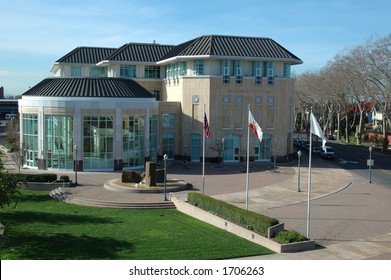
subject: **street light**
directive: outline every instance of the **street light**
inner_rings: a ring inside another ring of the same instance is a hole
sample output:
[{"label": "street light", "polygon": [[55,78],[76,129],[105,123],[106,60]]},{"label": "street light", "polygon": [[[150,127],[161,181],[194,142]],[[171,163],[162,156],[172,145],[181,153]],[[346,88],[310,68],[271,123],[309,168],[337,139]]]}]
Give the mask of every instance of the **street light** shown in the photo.
[{"label": "street light", "polygon": [[298,155],[298,190],[296,191],[301,192],[300,185],[300,160],[302,153],[300,149],[297,153]]},{"label": "street light", "polygon": [[74,145],[75,157],[74,169],[75,171],[75,186],[79,185],[78,184],[77,179],[77,173],[78,165],[77,156],[78,146],[76,145]]},{"label": "street light", "polygon": [[167,201],[166,192],[166,175],[167,177],[166,172],[166,161],[168,157],[167,154],[164,154],[163,158],[164,160],[164,193],[163,200],[166,201]]},{"label": "street light", "polygon": [[369,169],[369,183],[372,183],[371,178],[371,167],[373,163],[372,162],[372,152],[373,148],[371,145],[369,148],[369,159],[368,163]]},{"label": "street light", "polygon": [[221,139],[222,143],[222,171],[224,171],[224,147],[225,139],[223,138]]}]

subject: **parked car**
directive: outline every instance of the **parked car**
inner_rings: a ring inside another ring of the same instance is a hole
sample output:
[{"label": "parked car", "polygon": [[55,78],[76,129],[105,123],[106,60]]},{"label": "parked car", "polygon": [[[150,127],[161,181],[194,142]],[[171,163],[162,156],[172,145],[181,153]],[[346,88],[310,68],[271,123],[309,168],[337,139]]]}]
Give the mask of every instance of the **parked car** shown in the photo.
[{"label": "parked car", "polygon": [[312,154],[315,155],[319,155],[321,150],[322,150],[321,147],[313,147],[312,150]]},{"label": "parked car", "polygon": [[320,157],[327,159],[333,159],[335,155],[334,154],[334,150],[330,146],[326,146],[326,151],[325,151],[322,149],[321,148],[319,153]]}]

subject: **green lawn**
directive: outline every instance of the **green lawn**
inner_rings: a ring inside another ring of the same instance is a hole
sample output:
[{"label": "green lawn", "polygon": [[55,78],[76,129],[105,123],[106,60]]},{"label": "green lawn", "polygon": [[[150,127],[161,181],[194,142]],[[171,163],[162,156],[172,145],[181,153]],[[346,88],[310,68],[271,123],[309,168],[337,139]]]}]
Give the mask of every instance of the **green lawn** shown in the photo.
[{"label": "green lawn", "polygon": [[54,200],[45,192],[23,191],[23,198],[15,209],[8,207],[0,209],[0,220],[6,227],[5,234],[1,244],[1,259],[26,259],[30,260],[41,259],[106,259],[119,260],[136,259],[140,260],[157,259],[222,259],[253,255],[270,254],[270,250],[185,215],[174,209],[147,210],[110,209],[94,208],[71,205]]}]

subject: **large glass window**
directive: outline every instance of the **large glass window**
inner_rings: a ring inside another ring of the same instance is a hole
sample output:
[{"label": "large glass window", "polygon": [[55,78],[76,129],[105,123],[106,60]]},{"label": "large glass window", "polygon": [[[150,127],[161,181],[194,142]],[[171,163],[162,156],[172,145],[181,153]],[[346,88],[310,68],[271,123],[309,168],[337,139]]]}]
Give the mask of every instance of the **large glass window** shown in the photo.
[{"label": "large glass window", "polygon": [[259,142],[259,141],[255,136],[254,139],[254,160],[257,161],[267,161],[271,160],[272,152],[272,135],[270,134],[263,134],[262,141],[263,142]]},{"label": "large glass window", "polygon": [[127,78],[135,78],[136,76],[136,66],[134,65],[121,65],[120,68],[120,77]]},{"label": "large glass window", "polygon": [[23,122],[23,142],[24,154],[23,163],[25,166],[36,167],[38,166],[38,114],[22,114]]},{"label": "large glass window", "polygon": [[195,75],[204,75],[204,60],[195,60],[193,66],[193,71]]},{"label": "large glass window", "polygon": [[73,169],[73,117],[65,115],[45,115],[46,131],[46,162],[47,168],[69,169]]},{"label": "large glass window", "polygon": [[197,133],[193,133],[192,135],[191,133],[191,161],[200,162],[201,158],[201,134]]},{"label": "large glass window", "polygon": [[175,126],[175,120],[176,114],[174,113],[163,113],[162,115],[163,123],[163,127],[166,128],[174,128]]},{"label": "large glass window", "polygon": [[103,77],[107,76],[105,74],[105,68],[101,67],[90,67],[89,74],[90,77]]},{"label": "large glass window", "polygon": [[186,76],[187,72],[186,66],[186,62],[184,61],[180,61],[182,62],[178,62],[177,66],[178,65],[177,69],[178,67],[178,72],[180,73],[177,73],[181,76]]},{"label": "large glass window", "polygon": [[114,161],[113,156],[114,147],[113,136],[113,116],[83,116],[83,150],[84,170],[90,170],[88,169],[98,170],[112,170]]},{"label": "large glass window", "polygon": [[81,77],[82,75],[81,66],[71,66],[71,77]]},{"label": "large glass window", "polygon": [[144,71],[144,78],[160,78],[160,66],[145,66]]},{"label": "large glass window", "polygon": [[168,159],[174,159],[175,149],[175,140],[174,133],[164,133],[163,136],[163,155],[167,153]]},{"label": "large glass window", "polygon": [[145,122],[143,116],[123,116],[123,153],[122,157],[123,161],[123,168],[131,167],[135,167],[140,166],[144,164],[144,134]]},{"label": "large glass window", "polygon": [[238,162],[240,161],[241,151],[241,135],[235,134],[227,134],[223,135],[224,142],[224,146],[223,155],[224,161],[231,162]]},{"label": "large glass window", "polygon": [[158,145],[158,115],[152,115],[150,118],[150,122],[149,143],[149,149],[150,159],[152,162],[156,162],[157,160],[157,155],[158,149],[157,151]]}]

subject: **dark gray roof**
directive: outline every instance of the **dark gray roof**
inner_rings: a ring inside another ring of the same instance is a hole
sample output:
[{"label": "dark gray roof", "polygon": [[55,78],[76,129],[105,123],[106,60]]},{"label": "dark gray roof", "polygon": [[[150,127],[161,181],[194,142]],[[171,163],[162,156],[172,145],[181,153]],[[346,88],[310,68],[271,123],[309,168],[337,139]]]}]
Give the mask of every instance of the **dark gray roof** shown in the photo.
[{"label": "dark gray roof", "polygon": [[103,60],[114,61],[122,61],[139,62],[137,61],[144,62],[156,62],[160,60],[165,54],[176,46],[170,45],[151,44],[135,43],[129,43],[124,45],[118,49],[110,55]]},{"label": "dark gray roof", "polygon": [[23,96],[60,97],[91,97],[114,98],[155,98],[152,94],[132,79],[118,78],[47,78],[42,81],[24,93]]},{"label": "dark gray roof", "polygon": [[206,35],[194,39],[179,45],[166,54],[161,60],[163,60],[179,56],[209,56],[242,57],[281,59],[295,60],[298,64],[303,62],[296,56],[273,40],[269,38],[246,37],[213,35]]},{"label": "dark gray roof", "polygon": [[62,63],[75,63],[92,64],[96,64],[104,59],[117,50],[119,48],[110,48],[90,47],[77,47],[77,48],[73,50],[55,62]]}]

